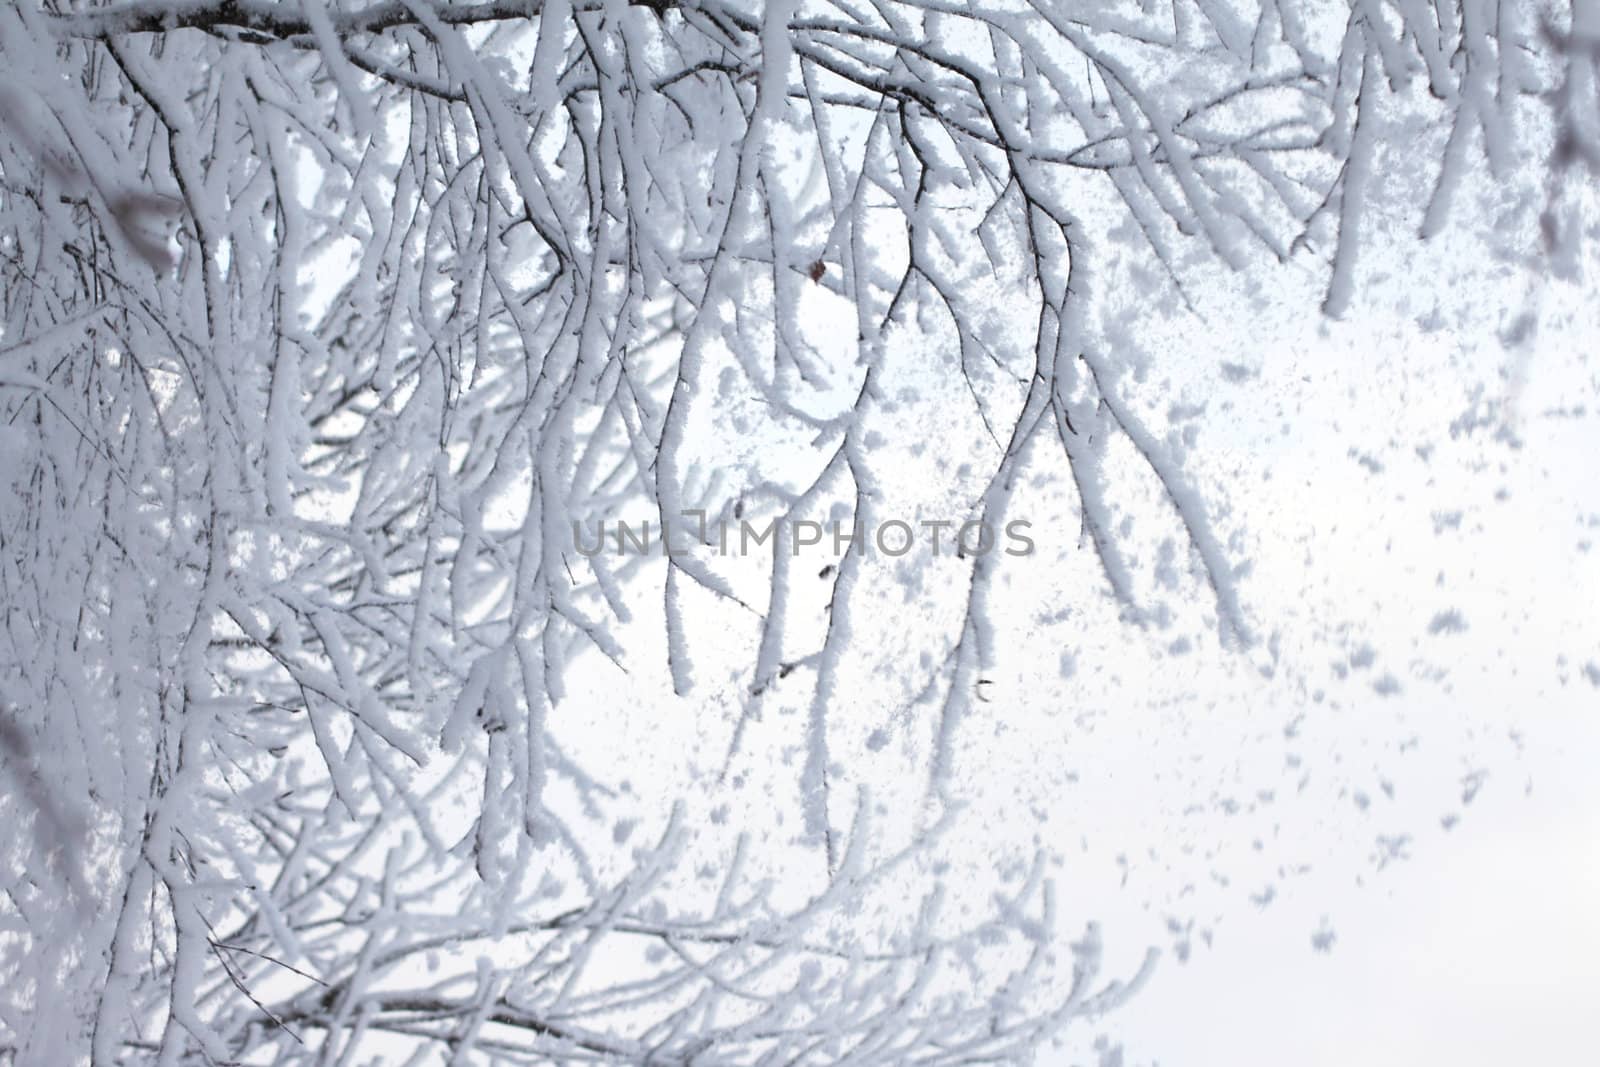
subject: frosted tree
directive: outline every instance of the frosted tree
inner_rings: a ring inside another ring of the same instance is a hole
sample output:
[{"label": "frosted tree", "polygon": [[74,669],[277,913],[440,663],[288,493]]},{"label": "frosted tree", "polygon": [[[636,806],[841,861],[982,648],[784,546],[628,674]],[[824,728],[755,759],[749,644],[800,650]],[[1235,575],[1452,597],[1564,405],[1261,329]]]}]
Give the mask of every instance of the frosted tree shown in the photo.
[{"label": "frosted tree", "polygon": [[[781,531],[753,588],[706,542],[662,559],[577,551],[572,532],[628,512],[658,520],[882,516],[903,336],[927,338],[919,381],[952,391],[951,423],[978,455],[967,518],[998,526],[1028,465],[1065,464],[1108,589],[1135,622],[1149,616],[1108,509],[1107,442],[1129,440],[1170,500],[1227,641],[1251,641],[1224,541],[1173,440],[1143,425],[1119,394],[1123,330],[1096,303],[1101,263],[1143,263],[1153,307],[1182,295],[1188,271],[1302,259],[1327,270],[1326,314],[1358,302],[1368,213],[1392,184],[1424,238],[1444,232],[1467,177],[1483,168],[1539,205],[1541,257],[1570,271],[1597,149],[1595,4],[1406,0],[1104,3],[527,0],[26,0],[0,13],[0,811],[16,830],[0,847],[0,1047],[17,1063],[387,1062],[956,1063],[1019,1060],[1068,1020],[1108,1008],[1128,987],[1095,984],[1095,938],[1060,953],[1046,939],[1049,884],[1031,874],[989,920],[961,930],[939,922],[936,890],[916,909],[883,904],[919,850],[868,855],[867,813],[829,736],[841,671],[873,650],[859,638],[884,562],[853,552],[828,571],[825,625],[797,622],[791,526]],[[765,703],[801,694],[797,802],[826,874],[800,892],[746,874],[740,852],[690,863],[681,820],[648,848],[627,844],[614,768],[578,765],[562,743],[568,665],[583,656],[641,669],[627,634],[657,632],[672,689],[694,693],[697,635],[736,630],[749,652],[726,758]],[[954,623],[904,697],[925,697],[926,842],[937,840],[964,718],[980,712],[998,553],[970,553]],[[744,397],[746,452],[717,464],[709,417]],[[772,449],[802,473],[770,474]]]}]

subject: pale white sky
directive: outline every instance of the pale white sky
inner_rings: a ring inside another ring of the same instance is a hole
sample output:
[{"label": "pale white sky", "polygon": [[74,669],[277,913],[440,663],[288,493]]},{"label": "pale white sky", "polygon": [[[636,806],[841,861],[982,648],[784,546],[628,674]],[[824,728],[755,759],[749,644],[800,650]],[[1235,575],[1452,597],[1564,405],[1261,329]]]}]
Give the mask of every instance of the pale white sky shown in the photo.
[{"label": "pale white sky", "polygon": [[[1595,1062],[1594,1005],[1600,1001],[1600,792],[1600,720],[1591,707],[1547,716],[1532,733],[1533,793],[1514,788],[1486,790],[1465,826],[1422,843],[1411,861],[1393,866],[1363,889],[1328,887],[1230,923],[1214,948],[1182,966],[1167,965],[1108,1025],[1126,1039],[1130,1063],[1295,1067],[1501,1067],[1506,1064],[1577,1067]],[[1326,955],[1312,950],[1306,931],[1321,907],[1334,915],[1337,938]]]},{"label": "pale white sky", "polygon": [[[1308,765],[1371,796],[1370,806],[1311,803],[1275,825],[1319,869],[1290,881],[1265,908],[1218,893],[1216,941],[1179,966],[1170,953],[1149,986],[1106,1024],[1135,1063],[1241,1067],[1535,1063],[1555,1066],[1595,1063],[1594,1010],[1600,987],[1600,688],[1584,668],[1600,661],[1600,550],[1589,546],[1600,520],[1595,362],[1600,316],[1581,292],[1558,286],[1544,296],[1542,337],[1528,350],[1507,352],[1492,342],[1496,298],[1516,305],[1514,285],[1449,299],[1423,252],[1400,299],[1440,301],[1456,325],[1425,333],[1381,312],[1365,321],[1335,326],[1268,322],[1272,344],[1245,345],[1236,360],[1259,370],[1225,423],[1239,440],[1236,455],[1208,418],[1196,459],[1221,474],[1234,459],[1240,475],[1270,467],[1271,479],[1230,493],[1256,535],[1255,618],[1280,625],[1301,663],[1347,646],[1374,648],[1373,675],[1391,671],[1402,687],[1395,696],[1337,686],[1345,707],[1307,705]],[[1203,664],[1183,715],[1202,763],[1236,737],[1201,697],[1230,687],[1206,680]],[[1372,833],[1414,833],[1407,860],[1381,866],[1352,860]],[[1448,804],[1453,772],[1488,772],[1470,805]],[[1445,609],[1459,612],[1465,632],[1428,633],[1429,622]],[[1336,937],[1326,953],[1311,947],[1324,918]],[[1493,435],[1510,421],[1522,443],[1516,449]],[[1266,684],[1244,703],[1282,699]],[[1387,778],[1398,794],[1390,801],[1370,782]],[[1429,816],[1463,815],[1449,833]],[[1482,429],[1466,430],[1469,409],[1482,416]],[[1476,408],[1461,399],[1487,383]],[[1264,416],[1274,394],[1282,409]]]}]

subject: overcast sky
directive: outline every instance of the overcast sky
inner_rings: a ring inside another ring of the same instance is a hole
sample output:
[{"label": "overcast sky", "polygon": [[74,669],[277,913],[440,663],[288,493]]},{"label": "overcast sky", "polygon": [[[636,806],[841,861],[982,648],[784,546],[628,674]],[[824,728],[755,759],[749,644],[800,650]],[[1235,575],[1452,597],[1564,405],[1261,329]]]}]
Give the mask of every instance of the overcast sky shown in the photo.
[{"label": "overcast sky", "polygon": [[[1220,474],[1236,449],[1239,475],[1229,496],[1257,537],[1249,589],[1257,619],[1281,627],[1303,666],[1346,646],[1373,650],[1368,680],[1392,674],[1399,691],[1329,682],[1343,708],[1306,704],[1307,766],[1343,785],[1276,824],[1315,857],[1313,873],[1287,881],[1265,907],[1217,892],[1215,941],[1178,966],[1170,951],[1151,984],[1107,1025],[1126,1042],[1130,1061],[1182,1065],[1592,1064],[1594,1006],[1600,995],[1600,723],[1600,549],[1600,486],[1594,345],[1600,338],[1600,316],[1579,290],[1554,286],[1535,308],[1543,327],[1532,346],[1504,349],[1494,331],[1526,303],[1515,280],[1451,295],[1425,252],[1416,254],[1392,300],[1356,322],[1329,326],[1273,316],[1232,358],[1256,370],[1227,420],[1207,418],[1196,460]],[[1204,656],[1184,685],[1191,732],[1156,761],[1216,763],[1231,744],[1218,709],[1250,718],[1284,697],[1269,682],[1251,690]],[[1363,862],[1359,854],[1375,834],[1401,832],[1413,834],[1403,862]],[[1322,952],[1312,945],[1316,930],[1334,933]],[[1471,803],[1449,803],[1456,785]],[[1323,622],[1351,622],[1335,634]]]}]

